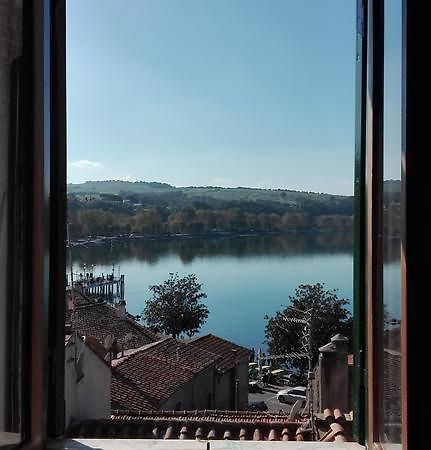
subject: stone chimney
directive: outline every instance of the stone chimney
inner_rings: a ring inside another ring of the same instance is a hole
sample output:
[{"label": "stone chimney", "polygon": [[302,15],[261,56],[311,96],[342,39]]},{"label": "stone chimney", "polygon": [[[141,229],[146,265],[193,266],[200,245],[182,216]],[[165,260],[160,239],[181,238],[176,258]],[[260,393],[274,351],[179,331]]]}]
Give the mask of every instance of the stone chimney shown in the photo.
[{"label": "stone chimney", "polygon": [[117,307],[119,312],[122,317],[125,317],[126,315],[126,301],[124,300],[119,300]]},{"label": "stone chimney", "polygon": [[347,361],[348,345],[348,338],[340,334],[331,337],[331,342],[319,348],[319,367],[318,371],[319,397],[319,405],[321,410],[328,408],[333,409],[338,408],[342,411],[348,411],[348,365]]}]

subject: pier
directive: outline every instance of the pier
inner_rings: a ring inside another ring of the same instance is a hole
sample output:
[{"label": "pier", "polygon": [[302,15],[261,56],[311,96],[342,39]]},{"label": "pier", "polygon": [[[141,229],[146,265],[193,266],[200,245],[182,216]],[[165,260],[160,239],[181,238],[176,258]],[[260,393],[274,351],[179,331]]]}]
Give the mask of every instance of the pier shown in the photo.
[{"label": "pier", "polygon": [[87,296],[110,299],[108,300],[124,300],[124,294],[125,288],[124,279],[124,275],[114,276],[114,274],[103,275],[95,277],[91,271],[78,274],[73,274],[73,277],[66,275],[66,289],[71,289],[71,277],[73,280],[73,289]]}]

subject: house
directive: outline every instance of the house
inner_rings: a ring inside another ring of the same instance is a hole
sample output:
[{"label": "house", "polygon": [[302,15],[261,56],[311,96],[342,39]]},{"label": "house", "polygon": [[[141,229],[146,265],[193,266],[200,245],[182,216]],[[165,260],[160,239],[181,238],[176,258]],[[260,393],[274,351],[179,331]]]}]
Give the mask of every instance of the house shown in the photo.
[{"label": "house", "polygon": [[189,341],[189,345],[201,350],[209,352],[217,356],[216,366],[215,400],[214,398],[215,409],[227,409],[238,410],[245,409],[248,405],[248,365],[251,353],[250,350],[211,334],[208,334]]},{"label": "house", "polygon": [[216,374],[215,367],[217,356],[178,340],[169,337],[134,350],[124,351],[124,356],[112,361],[113,373],[112,371],[111,402],[113,410],[180,410],[214,408],[214,402],[215,378]]},{"label": "house", "polygon": [[97,348],[97,343],[88,341],[85,337],[80,337],[75,333],[66,337],[65,342],[65,362],[64,366],[65,380],[65,425],[68,426],[72,423],[87,419],[106,418],[110,417],[111,368]]},{"label": "house", "polygon": [[99,303],[85,303],[78,306],[73,310],[66,311],[66,324],[69,324],[72,330],[77,331],[79,335],[90,336],[95,338],[107,348],[112,346],[113,353],[135,348],[157,341],[159,337],[147,328],[138,323],[125,312],[124,304],[119,304],[118,308],[114,307],[107,303],[103,302]]}]

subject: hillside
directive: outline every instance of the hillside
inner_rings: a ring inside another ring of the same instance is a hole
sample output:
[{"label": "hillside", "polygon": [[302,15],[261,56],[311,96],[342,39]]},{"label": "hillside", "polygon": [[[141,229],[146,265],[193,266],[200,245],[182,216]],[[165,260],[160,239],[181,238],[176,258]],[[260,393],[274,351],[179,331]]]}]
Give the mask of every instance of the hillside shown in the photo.
[{"label": "hillside", "polygon": [[202,203],[208,208],[218,208],[251,204],[256,205],[270,205],[279,212],[287,209],[301,211],[314,206],[318,208],[328,209],[335,214],[337,209],[339,213],[352,214],[353,197],[310,192],[276,189],[264,189],[240,187],[234,188],[226,188],[209,186],[203,187],[175,187],[165,183],[148,182],[104,181],[89,181],[81,184],[67,184],[67,190],[69,194],[79,194],[83,195],[102,194],[118,195],[123,199],[129,199],[135,203],[143,203],[149,205],[153,202],[171,203],[182,206],[193,206],[195,202]]},{"label": "hillside", "polygon": [[158,236],[170,236],[180,234],[203,234],[224,232],[259,233],[301,230],[350,230],[352,226],[353,197],[290,190],[245,188],[197,187],[176,187],[161,183],[111,181],[98,181],[68,185],[68,209],[71,233],[74,238],[92,235],[103,235],[130,234]]}]

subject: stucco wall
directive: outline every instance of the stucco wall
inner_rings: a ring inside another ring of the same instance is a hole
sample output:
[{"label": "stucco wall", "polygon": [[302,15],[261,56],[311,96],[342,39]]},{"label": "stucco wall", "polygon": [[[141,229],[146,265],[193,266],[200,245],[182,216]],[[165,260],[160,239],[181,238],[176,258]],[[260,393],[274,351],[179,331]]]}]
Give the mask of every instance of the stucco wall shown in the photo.
[{"label": "stucco wall", "polygon": [[181,409],[208,409],[213,407],[213,405],[208,405],[208,394],[210,393],[213,399],[214,383],[214,367],[209,367],[195,376],[193,380],[185,385],[171,396],[168,401],[162,405],[161,409],[169,410],[173,410],[178,403],[181,402]]},{"label": "stucco wall", "polygon": [[237,376],[240,381],[239,386],[238,409],[246,409],[248,406],[248,359],[239,364],[237,367]]},{"label": "stucco wall", "polygon": [[[111,370],[94,352],[85,345],[83,346],[82,361],[82,371],[84,376],[77,382],[75,366],[75,347],[72,339],[66,346],[65,353],[65,422],[66,426],[77,420],[96,418],[109,418],[111,411],[110,398],[111,376]],[[79,353],[82,344],[78,343],[77,349]]]},{"label": "stucco wall", "polygon": [[[231,389],[231,381],[235,382],[234,379],[239,379],[238,394],[238,409],[246,409],[248,405],[248,359],[239,363],[236,367],[236,373],[234,378],[231,374],[235,369],[228,371],[222,375],[216,376],[215,401],[215,405],[216,409],[231,409],[235,403],[235,399],[231,399],[231,392],[235,392],[235,388]],[[217,379],[221,380],[219,383]]]},{"label": "stucco wall", "polygon": [[12,62],[21,52],[21,41],[22,23],[21,16],[22,0],[0,0],[0,431],[5,431],[5,397],[7,385],[5,374],[7,357],[5,332],[7,323],[6,298],[7,281],[6,277],[7,259],[7,219],[8,197],[7,185],[8,181],[7,169],[8,163],[9,133],[10,95],[10,71]]},{"label": "stucco wall", "polygon": [[215,409],[229,409],[230,403],[230,372],[226,372],[225,374],[216,376],[215,391]]}]

